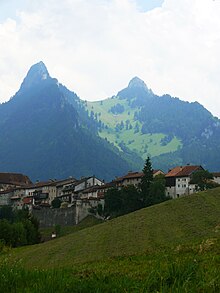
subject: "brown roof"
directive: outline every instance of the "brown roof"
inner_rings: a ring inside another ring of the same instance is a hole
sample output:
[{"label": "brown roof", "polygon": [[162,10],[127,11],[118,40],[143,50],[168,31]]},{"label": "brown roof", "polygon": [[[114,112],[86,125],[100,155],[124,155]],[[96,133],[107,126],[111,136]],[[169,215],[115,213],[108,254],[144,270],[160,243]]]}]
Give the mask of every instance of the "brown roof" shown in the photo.
[{"label": "brown roof", "polygon": [[144,174],[141,172],[129,172],[129,173],[121,177],[116,178],[114,181],[115,182],[119,182],[124,180],[125,179],[139,178],[143,177]]},{"label": "brown roof", "polygon": [[165,176],[166,177],[180,177],[189,176],[194,172],[198,170],[200,170],[204,169],[200,166],[192,166],[188,165],[186,166],[178,166],[169,171]]},{"label": "brown roof", "polygon": [[5,184],[10,184],[24,186],[22,185],[27,185],[32,183],[28,176],[22,174],[16,173],[0,173],[0,183]]}]

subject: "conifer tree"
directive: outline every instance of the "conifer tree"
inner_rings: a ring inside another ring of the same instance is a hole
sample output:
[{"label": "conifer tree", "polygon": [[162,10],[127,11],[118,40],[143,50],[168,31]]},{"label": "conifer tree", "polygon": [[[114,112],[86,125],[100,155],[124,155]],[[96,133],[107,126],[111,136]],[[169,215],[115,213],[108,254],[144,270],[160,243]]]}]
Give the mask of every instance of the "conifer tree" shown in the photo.
[{"label": "conifer tree", "polygon": [[143,176],[141,180],[141,182],[140,186],[143,197],[144,202],[146,202],[146,198],[148,197],[150,189],[150,186],[153,181],[153,171],[151,161],[149,157],[148,157],[145,162],[145,164],[143,170],[144,175]]}]

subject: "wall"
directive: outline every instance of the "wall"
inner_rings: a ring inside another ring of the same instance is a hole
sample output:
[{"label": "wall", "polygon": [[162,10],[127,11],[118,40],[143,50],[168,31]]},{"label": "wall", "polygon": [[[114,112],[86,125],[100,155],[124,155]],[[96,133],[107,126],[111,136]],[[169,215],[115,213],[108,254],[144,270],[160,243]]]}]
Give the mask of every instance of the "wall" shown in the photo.
[{"label": "wall", "polygon": [[32,214],[38,219],[40,226],[41,227],[52,227],[56,225],[67,226],[76,225],[89,215],[89,213],[88,209],[92,207],[96,207],[98,204],[102,204],[103,207],[104,205],[104,201],[102,200],[86,200],[88,201],[77,200],[74,206],[66,208],[55,209],[47,208],[43,208],[39,210],[35,209],[32,210]]},{"label": "wall", "polygon": [[33,209],[32,212],[33,216],[37,218],[41,227],[52,227],[56,225],[67,226],[75,225],[76,223],[76,208],[74,207],[70,207],[72,208],[58,209],[43,208],[39,210]]}]

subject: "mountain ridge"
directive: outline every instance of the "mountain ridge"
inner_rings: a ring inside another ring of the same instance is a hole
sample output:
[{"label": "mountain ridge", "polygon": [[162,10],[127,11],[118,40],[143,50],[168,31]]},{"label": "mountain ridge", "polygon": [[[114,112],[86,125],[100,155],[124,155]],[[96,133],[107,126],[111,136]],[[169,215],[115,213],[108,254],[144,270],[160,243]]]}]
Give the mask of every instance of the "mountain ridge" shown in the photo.
[{"label": "mountain ridge", "polygon": [[200,164],[212,170],[217,170],[220,163],[218,156],[220,140],[220,120],[212,115],[204,106],[197,102],[191,102],[183,101],[176,97],[172,97],[168,94],[160,96],[154,94],[140,78],[136,77],[129,82],[128,86],[120,91],[111,98],[96,102],[87,102],[88,110],[98,114],[101,127],[99,129],[99,135],[108,140],[120,149],[123,147],[135,152],[145,160],[147,156],[151,156],[154,164],[155,168],[169,169],[175,166],[189,163],[194,164]]},{"label": "mountain ridge", "polygon": [[75,93],[71,92],[65,87],[58,83],[57,79],[51,78],[45,66],[41,61],[31,67],[26,76],[18,92],[11,98],[9,102],[0,105],[0,135],[4,138],[0,142],[0,167],[2,171],[19,172],[27,174],[33,179],[63,178],[71,175],[75,177],[85,176],[94,174],[102,179],[110,179],[117,175],[130,169],[132,164],[129,163],[118,150],[97,135],[97,128],[95,120],[88,115],[81,101]]},{"label": "mountain ridge", "polygon": [[[130,170],[141,170],[145,159],[150,155],[154,167],[166,171],[176,165],[197,164],[216,172],[220,163],[220,159],[218,155],[220,151],[220,120],[214,116],[198,102],[186,102],[168,95],[159,96],[154,94],[152,90],[148,88],[144,81],[137,77],[131,79],[127,87],[121,90],[111,98],[95,102],[83,101],[73,92],[69,90],[56,79],[51,77],[44,63],[40,61],[30,68],[17,93],[6,103],[0,104],[0,135],[4,138],[0,142],[0,164],[2,171],[19,172],[27,173],[34,179],[38,179],[68,176],[72,175],[76,177],[94,174],[109,180]],[[71,154],[69,158],[67,154]]]}]

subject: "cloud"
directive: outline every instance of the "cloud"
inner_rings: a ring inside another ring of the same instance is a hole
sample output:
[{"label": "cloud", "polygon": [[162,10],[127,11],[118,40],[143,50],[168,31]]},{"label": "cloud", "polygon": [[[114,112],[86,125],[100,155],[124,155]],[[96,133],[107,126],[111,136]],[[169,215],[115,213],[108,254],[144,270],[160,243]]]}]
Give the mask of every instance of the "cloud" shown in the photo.
[{"label": "cloud", "polygon": [[24,76],[31,65],[40,60],[44,61],[51,75],[57,79],[84,99],[94,100],[111,96],[126,85],[133,76],[139,76],[158,94],[168,93],[190,101],[198,100],[216,115],[220,116],[220,103],[217,99],[220,88],[219,78],[220,62],[219,56],[220,48],[220,1],[202,0],[165,0],[162,7],[140,14],[137,3],[133,0],[75,0],[51,1],[33,0],[31,5],[19,12],[16,19],[8,19],[0,25],[0,78],[0,100],[8,99],[18,88]]}]

